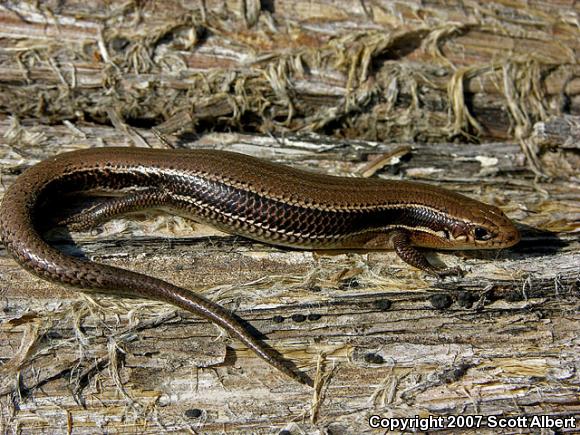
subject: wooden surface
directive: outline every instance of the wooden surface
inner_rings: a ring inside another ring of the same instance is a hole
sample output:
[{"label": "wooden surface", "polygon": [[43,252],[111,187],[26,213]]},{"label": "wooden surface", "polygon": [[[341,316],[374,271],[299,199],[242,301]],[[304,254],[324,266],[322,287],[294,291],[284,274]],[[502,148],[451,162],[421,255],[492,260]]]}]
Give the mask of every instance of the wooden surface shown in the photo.
[{"label": "wooden surface", "polygon": [[[496,252],[432,253],[430,259],[465,268],[467,275],[438,282],[407,266],[392,252],[312,252],[281,249],[227,235],[180,218],[151,211],[108,222],[96,231],[68,235],[58,230],[47,234],[54,245],[71,253],[156,276],[201,293],[234,311],[267,338],[267,342],[316,380],[315,390],[290,382],[210,323],[163,303],[84,294],[33,278],[0,249],[0,431],[8,433],[158,433],[162,432],[331,434],[377,432],[369,427],[369,416],[397,417],[474,415],[575,417],[580,413],[579,338],[580,192],[579,183],[580,103],[578,5],[572,2],[427,2],[246,1],[69,2],[0,2],[0,189],[4,189],[27,167],[58,152],[87,147],[120,145],[164,147],[152,126],[176,146],[229,149],[325,173],[429,181],[500,206],[522,229],[523,241],[512,249]],[[539,433],[538,429],[509,429],[505,433]],[[464,433],[459,428],[429,432]],[[371,163],[385,159],[381,170]]]},{"label": "wooden surface", "polygon": [[580,114],[580,86],[578,4],[570,1],[458,2],[450,0],[394,2],[384,1],[287,0],[283,1],[232,0],[119,2],[66,0],[62,1],[3,1],[0,10],[0,111],[25,118],[31,117],[53,122],[79,118],[109,123],[111,111],[118,111],[124,119],[142,126],[156,126],[166,132],[208,128],[273,133],[314,131],[354,139],[398,141],[494,140],[526,136],[535,122],[560,113]]},{"label": "wooden surface", "polygon": [[[388,167],[383,177],[428,180],[502,206],[521,226],[524,238],[517,247],[502,252],[445,254],[435,256],[449,265],[462,265],[469,273],[463,278],[436,281],[405,265],[391,252],[325,254],[280,249],[221,234],[177,218],[158,215],[136,216],[107,223],[102,230],[74,235],[76,246],[94,260],[155,275],[197,291],[235,311],[268,338],[269,343],[319,381],[315,391],[288,381],[234,340],[229,340],[213,325],[162,303],[104,297],[90,298],[34,278],[16,265],[4,252],[0,259],[3,304],[0,355],[4,362],[2,384],[3,427],[18,427],[25,433],[65,431],[66,423],[77,433],[176,430],[191,428],[199,432],[305,430],[367,431],[369,415],[393,416],[478,414],[553,415],[569,416],[578,413],[578,267],[580,255],[577,237],[578,193],[568,182],[536,182],[523,164],[519,147],[508,143],[467,148],[460,145],[414,146],[408,162]],[[317,170],[352,176],[372,157],[391,151],[393,146],[361,142],[347,144],[326,139],[286,139],[283,143],[270,138],[215,133],[190,146],[230,149]],[[124,143],[126,136],[104,127],[81,128],[88,138],[80,140],[69,128],[37,126],[19,128],[20,134],[42,133],[44,139],[33,145],[1,143],[4,185],[9,185],[15,172],[55,151],[50,142],[56,139],[63,150],[91,146],[99,137],[109,145]],[[74,249],[57,233],[51,239],[63,249]],[[155,137],[143,130],[143,137],[155,144]],[[4,138],[10,123],[0,123]]]}]

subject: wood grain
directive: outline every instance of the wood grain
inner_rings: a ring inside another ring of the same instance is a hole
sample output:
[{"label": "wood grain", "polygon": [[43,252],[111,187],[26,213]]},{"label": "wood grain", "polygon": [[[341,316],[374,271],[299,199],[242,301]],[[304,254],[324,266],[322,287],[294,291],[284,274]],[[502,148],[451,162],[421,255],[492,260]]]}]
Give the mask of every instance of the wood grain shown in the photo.
[{"label": "wood grain", "polygon": [[[317,433],[370,433],[369,416],[397,417],[474,415],[574,417],[580,415],[579,340],[580,191],[579,184],[580,89],[578,3],[567,1],[334,1],[181,0],[128,2],[62,0],[0,1],[0,191],[25,168],[58,152],[93,146],[207,147],[232,150],[324,173],[428,181],[497,205],[519,223],[524,239],[514,248],[499,252],[436,253],[430,259],[466,268],[465,278],[436,281],[402,263],[393,252],[316,252],[284,250],[219,233],[181,218],[150,211],[115,220],[94,231],[70,235],[58,229],[47,235],[60,250],[164,278],[223,304],[248,321],[270,344],[318,380],[315,391],[288,381],[213,325],[163,303],[88,295],[41,281],[22,270],[0,249],[0,431],[4,433]],[[513,429],[522,433],[538,433],[537,429]],[[443,428],[436,433],[465,432]]]},{"label": "wood grain", "polygon": [[[427,180],[500,205],[521,225],[524,238],[518,247],[501,252],[435,255],[449,265],[462,265],[469,273],[463,278],[437,282],[406,266],[391,252],[325,254],[279,249],[226,235],[181,219],[158,214],[142,214],[110,222],[97,231],[75,235],[74,244],[57,231],[50,236],[61,249],[79,249],[92,259],[158,276],[196,291],[231,308],[266,337],[269,343],[320,381],[318,393],[286,380],[237,342],[223,337],[215,326],[165,304],[91,295],[87,297],[31,277],[4,254],[0,257],[3,302],[0,356],[4,362],[1,389],[5,429],[16,424],[25,432],[60,432],[68,420],[75,432],[191,430],[209,433],[221,431],[269,433],[282,430],[369,431],[369,415],[396,416],[474,414],[545,414],[568,416],[578,413],[577,349],[579,244],[576,236],[578,192],[565,181],[537,182],[520,157],[519,145],[493,143],[477,147],[441,143],[436,147],[412,144],[410,159],[384,168],[379,177]],[[347,144],[326,138],[275,138],[234,134],[211,134],[187,146],[229,149],[315,170],[347,175],[354,174],[375,156],[390,152],[395,146],[361,141]],[[127,143],[126,132],[96,126],[76,125],[86,138],[63,126],[19,126],[20,138],[42,132],[42,139],[8,144],[10,122],[0,122],[3,182],[5,186],[26,166],[55,152],[54,140],[61,150],[93,146],[99,137],[109,146]],[[153,145],[160,146],[151,133],[143,130],[138,133]]]}]

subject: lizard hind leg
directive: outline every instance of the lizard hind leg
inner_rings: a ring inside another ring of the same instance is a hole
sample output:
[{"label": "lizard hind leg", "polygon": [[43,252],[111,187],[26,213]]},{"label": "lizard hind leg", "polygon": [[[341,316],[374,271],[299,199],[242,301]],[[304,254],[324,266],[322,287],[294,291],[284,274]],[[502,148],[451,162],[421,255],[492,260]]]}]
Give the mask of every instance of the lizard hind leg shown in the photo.
[{"label": "lizard hind leg", "polygon": [[81,211],[60,221],[58,225],[66,225],[70,230],[77,231],[85,231],[93,228],[114,217],[127,213],[162,206],[168,201],[167,195],[163,190],[156,188],[149,188],[137,192],[133,192],[123,196],[109,198],[94,206]]}]

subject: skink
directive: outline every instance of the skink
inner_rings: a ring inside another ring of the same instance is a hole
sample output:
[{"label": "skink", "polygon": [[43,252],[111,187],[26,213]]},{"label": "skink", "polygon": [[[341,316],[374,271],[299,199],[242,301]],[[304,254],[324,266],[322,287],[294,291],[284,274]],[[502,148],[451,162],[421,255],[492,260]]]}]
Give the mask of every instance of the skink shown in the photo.
[{"label": "skink", "polygon": [[163,150],[115,147],[76,151],[62,154],[44,161],[28,169],[7,189],[0,207],[0,236],[9,253],[26,269],[47,280],[84,289],[116,292],[133,296],[165,301],[204,317],[221,326],[273,366],[299,382],[312,385],[311,379],[293,368],[275,352],[247,331],[237,318],[220,306],[184,289],[157,278],[67,255],[49,245],[42,237],[37,228],[39,207],[56,196],[71,192],[97,190],[117,194],[95,206],[72,216],[64,221],[72,230],[88,229],[119,214],[147,208],[163,208],[215,226],[222,230],[271,244],[310,249],[393,249],[407,263],[432,274],[446,274],[432,265],[416,247],[443,249],[495,249],[509,247],[518,242],[520,236],[513,224],[498,208],[440,188],[420,183],[357,178],[346,178],[313,173],[230,152],[209,150]]}]

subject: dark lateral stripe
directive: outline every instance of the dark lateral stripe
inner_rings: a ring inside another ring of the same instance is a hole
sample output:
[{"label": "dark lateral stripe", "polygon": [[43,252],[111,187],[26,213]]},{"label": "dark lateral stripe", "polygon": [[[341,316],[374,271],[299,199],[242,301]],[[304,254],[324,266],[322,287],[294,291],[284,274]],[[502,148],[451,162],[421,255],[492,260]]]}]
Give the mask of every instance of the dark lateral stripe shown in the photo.
[{"label": "dark lateral stripe", "polygon": [[292,204],[219,181],[207,179],[201,176],[178,173],[170,176],[167,171],[157,173],[151,169],[140,171],[135,168],[125,170],[118,168],[98,168],[73,173],[54,180],[48,190],[74,191],[104,185],[112,189],[129,188],[133,186],[151,186],[165,189],[170,192],[173,202],[167,205],[185,210],[189,214],[254,232],[262,232],[307,239],[334,239],[371,231],[397,227],[406,228],[415,228],[418,232],[429,228],[434,234],[463,223],[438,210],[417,204],[393,203],[359,209],[352,208],[338,209]]},{"label": "dark lateral stripe", "polygon": [[291,204],[218,182],[198,178],[196,183],[188,183],[187,192],[179,192],[179,201],[199,209],[205,208],[222,217],[224,223],[235,221],[243,222],[247,226],[254,226],[273,232],[311,238],[335,238],[393,226],[427,228],[434,232],[439,232],[449,227],[453,221],[446,215],[426,207],[388,204],[371,209],[357,210],[326,210]]}]

